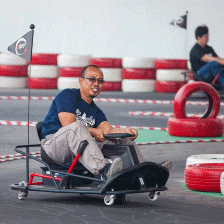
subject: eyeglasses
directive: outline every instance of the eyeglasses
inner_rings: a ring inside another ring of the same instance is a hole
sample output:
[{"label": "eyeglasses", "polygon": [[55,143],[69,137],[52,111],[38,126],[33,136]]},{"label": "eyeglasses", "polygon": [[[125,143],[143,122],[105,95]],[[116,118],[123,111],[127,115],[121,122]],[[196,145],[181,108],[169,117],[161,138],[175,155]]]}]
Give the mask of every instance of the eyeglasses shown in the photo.
[{"label": "eyeglasses", "polygon": [[88,79],[91,83],[95,83],[97,80],[99,84],[104,84],[105,81],[103,79],[99,79],[86,77],[81,77],[84,79]]}]

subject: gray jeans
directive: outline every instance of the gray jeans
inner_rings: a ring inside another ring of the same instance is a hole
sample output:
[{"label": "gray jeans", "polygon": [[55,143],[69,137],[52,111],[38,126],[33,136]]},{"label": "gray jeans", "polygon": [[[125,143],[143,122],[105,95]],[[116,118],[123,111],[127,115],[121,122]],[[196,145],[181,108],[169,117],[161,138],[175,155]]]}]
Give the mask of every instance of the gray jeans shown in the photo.
[{"label": "gray jeans", "polygon": [[[98,175],[100,170],[104,168],[109,162],[103,155],[101,151],[104,144],[115,144],[114,140],[106,140],[103,142],[98,142],[91,136],[89,131],[83,123],[79,122],[75,122],[67,126],[61,128],[54,134],[47,135],[45,139],[41,140],[41,144],[43,148],[49,156],[57,163],[62,164],[71,163],[77,153],[78,148],[81,141],[87,140],[89,143],[84,151],[83,155],[82,155],[79,160],[92,174]],[[129,138],[122,139],[122,144],[133,145],[136,151],[139,161],[142,162],[146,161],[144,158],[135,142],[130,140]]]}]

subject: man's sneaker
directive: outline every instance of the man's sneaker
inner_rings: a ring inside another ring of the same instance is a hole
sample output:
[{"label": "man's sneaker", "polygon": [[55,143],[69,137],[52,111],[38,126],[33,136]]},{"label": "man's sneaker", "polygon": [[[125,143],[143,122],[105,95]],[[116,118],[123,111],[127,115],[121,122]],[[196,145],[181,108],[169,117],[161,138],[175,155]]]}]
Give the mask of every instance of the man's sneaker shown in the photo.
[{"label": "man's sneaker", "polygon": [[118,158],[115,158],[110,166],[108,172],[107,170],[106,175],[107,179],[108,179],[114,176],[119,172],[122,170],[123,170],[123,163],[121,158],[120,157],[116,157]]},{"label": "man's sneaker", "polygon": [[169,172],[172,166],[172,161],[168,160],[164,162],[162,164],[160,164],[168,169]]}]

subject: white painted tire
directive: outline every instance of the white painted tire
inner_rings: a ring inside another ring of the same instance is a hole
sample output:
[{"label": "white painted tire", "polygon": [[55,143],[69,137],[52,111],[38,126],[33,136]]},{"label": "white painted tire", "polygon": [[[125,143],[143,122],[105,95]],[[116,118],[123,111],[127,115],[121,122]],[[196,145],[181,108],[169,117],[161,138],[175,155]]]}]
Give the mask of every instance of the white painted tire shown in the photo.
[{"label": "white painted tire", "polygon": [[3,76],[0,76],[0,88],[12,88],[19,89],[26,88],[27,86],[27,77],[12,77],[6,76],[8,77]]},{"label": "white painted tire", "polygon": [[155,68],[155,59],[153,58],[138,58],[128,57],[124,57],[122,61],[122,67],[125,68]]},{"label": "white painted tire", "polygon": [[187,62],[187,66],[189,70],[192,70],[191,64],[189,60]]},{"label": "white painted tire", "polygon": [[83,55],[79,54],[75,55],[69,54],[59,54],[57,59],[58,61],[58,67],[84,67],[90,64],[91,60],[91,55]]},{"label": "white painted tire", "polygon": [[221,192],[224,196],[224,173],[223,171],[220,177],[220,186]]},{"label": "white painted tire", "polygon": [[125,92],[151,92],[155,90],[155,86],[156,80],[152,80],[136,79],[123,79],[122,82],[122,91]]},{"label": "white painted tire", "polygon": [[104,80],[110,82],[120,82],[122,79],[122,69],[118,68],[101,68],[101,69],[103,72],[104,76]]},{"label": "white painted tire", "polygon": [[[158,69],[156,72],[156,79],[159,81],[184,81],[188,80],[188,78],[189,70],[183,70],[171,69],[167,70],[169,69]],[[186,71],[186,78],[185,75],[182,73],[185,73]]]},{"label": "white painted tire", "polygon": [[79,79],[80,78],[74,77],[59,77],[58,79],[57,86],[58,84],[58,89],[61,90],[68,88],[74,88],[78,89],[80,88]]},{"label": "white painted tire", "polygon": [[195,164],[208,163],[224,163],[224,154],[201,154],[199,155],[193,155],[187,158],[186,165],[186,166]]},{"label": "white painted tire", "polygon": [[28,65],[28,61],[27,61],[24,59],[18,56],[13,54],[9,54],[1,53],[0,56],[0,64],[3,65],[12,65],[19,66]]},{"label": "white painted tire", "polygon": [[57,66],[53,65],[31,65],[31,67],[29,66],[28,74],[29,72],[29,77],[36,78],[57,78],[59,75],[59,70]]}]

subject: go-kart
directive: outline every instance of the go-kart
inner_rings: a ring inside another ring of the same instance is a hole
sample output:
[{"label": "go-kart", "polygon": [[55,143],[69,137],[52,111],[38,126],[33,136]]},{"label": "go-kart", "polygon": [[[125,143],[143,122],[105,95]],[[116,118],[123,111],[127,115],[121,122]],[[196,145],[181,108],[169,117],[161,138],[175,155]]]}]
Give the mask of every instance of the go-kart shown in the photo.
[{"label": "go-kart", "polygon": [[[119,204],[124,204],[126,194],[141,193],[149,192],[149,199],[152,201],[156,201],[161,191],[167,190],[166,183],[169,176],[169,171],[165,167],[153,162],[149,162],[139,163],[139,161],[134,148],[132,145],[121,145],[121,138],[132,137],[134,134],[118,133],[104,135],[106,139],[116,139],[116,145],[104,145],[102,151],[105,158],[112,159],[119,156],[123,161],[124,169],[111,178],[105,180],[99,177],[96,177],[91,173],[78,161],[89,142],[85,140],[80,143],[76,157],[71,165],[61,165],[56,163],[49,157],[40,144],[26,145],[21,145],[15,146],[14,150],[26,156],[26,181],[21,181],[20,183],[11,185],[11,189],[19,191],[18,196],[19,199],[23,199],[27,196],[29,191],[35,191],[59,193],[93,194],[104,195],[104,202],[106,205]],[[29,159],[33,159],[45,165],[44,167],[40,167],[42,170],[42,174],[36,173],[29,173]],[[31,147],[39,147],[41,151],[41,160],[29,154]],[[41,126],[41,122],[38,122],[36,126],[38,135],[40,140]],[[42,181],[35,182],[33,181],[34,177],[42,178]],[[26,152],[19,150],[22,148],[26,148]]]}]

